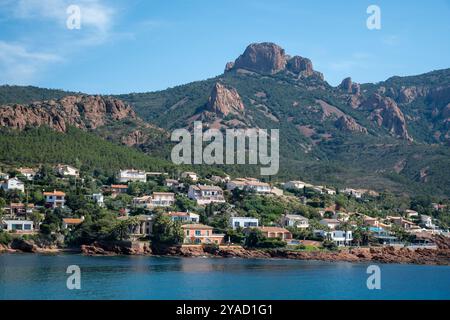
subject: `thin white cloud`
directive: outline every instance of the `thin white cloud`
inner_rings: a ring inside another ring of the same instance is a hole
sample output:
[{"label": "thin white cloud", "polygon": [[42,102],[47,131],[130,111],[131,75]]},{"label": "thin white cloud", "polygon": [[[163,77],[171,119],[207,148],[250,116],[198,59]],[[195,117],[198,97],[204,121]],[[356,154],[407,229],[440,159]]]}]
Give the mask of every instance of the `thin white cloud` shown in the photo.
[{"label": "thin white cloud", "polygon": [[393,46],[398,45],[400,41],[400,38],[396,35],[389,35],[381,38],[381,42],[386,45]]},{"label": "thin white cloud", "polygon": [[17,44],[0,41],[0,81],[3,83],[10,83],[25,84],[33,79],[37,72],[41,71],[43,67],[51,63],[62,61],[61,57],[55,54],[43,52],[37,52],[31,51],[20,44]]},{"label": "thin white cloud", "polygon": [[371,55],[367,53],[361,52],[356,52],[351,55],[349,59],[346,59],[333,62],[330,63],[329,68],[334,71],[348,71],[355,68],[363,69],[367,69],[369,67],[368,64],[370,63]]},{"label": "thin white cloud", "polygon": [[[22,20],[36,24],[36,29],[32,28],[21,34],[13,41],[0,38],[0,83],[28,84],[53,63],[63,59],[68,60],[78,52],[82,52],[86,47],[98,46],[108,41],[130,37],[130,35],[114,32],[114,20],[116,13],[116,9],[110,5],[106,5],[104,0],[3,0],[0,4],[1,13],[14,23],[18,23]],[[71,4],[80,6],[81,24],[81,30],[69,30],[66,24],[68,17],[67,9]]]}]

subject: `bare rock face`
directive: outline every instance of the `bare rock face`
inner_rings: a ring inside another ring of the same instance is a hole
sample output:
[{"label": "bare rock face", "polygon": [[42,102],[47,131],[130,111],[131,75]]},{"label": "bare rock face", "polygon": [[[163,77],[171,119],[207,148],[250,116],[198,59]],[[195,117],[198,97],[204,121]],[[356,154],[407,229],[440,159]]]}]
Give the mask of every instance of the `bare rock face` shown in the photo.
[{"label": "bare rock face", "polygon": [[360,86],[358,83],[354,83],[350,77],[346,78],[345,78],[338,87],[341,90],[349,94],[353,94],[358,95],[360,94]]},{"label": "bare rock face", "polygon": [[24,240],[19,238],[17,238],[13,240],[10,245],[11,249],[18,250],[22,252],[32,253],[37,252],[38,249],[36,245],[33,241]]},{"label": "bare rock face", "polygon": [[306,77],[312,76],[314,73],[313,66],[311,60],[309,59],[298,56],[293,57],[287,61],[287,69],[292,72],[299,75]]},{"label": "bare rock face", "polygon": [[225,67],[225,72],[229,71],[233,69],[235,64],[234,62],[228,62]]},{"label": "bare rock face", "polygon": [[220,83],[216,83],[213,89],[207,105],[207,110],[214,113],[220,117],[224,117],[230,114],[242,114],[244,110],[244,105],[236,89],[232,88],[228,88]]},{"label": "bare rock face", "polygon": [[398,95],[397,100],[399,103],[403,103],[408,104],[412,102],[418,98],[427,96],[430,92],[430,90],[424,87],[420,87],[412,86],[410,87],[403,87],[400,91]]},{"label": "bare rock face", "polygon": [[409,103],[413,101],[417,98],[418,94],[417,89],[414,87],[409,87],[407,88],[403,88],[400,92],[398,100],[401,103]]},{"label": "bare rock face", "polygon": [[78,96],[67,96],[56,101],[52,100],[34,103],[27,105],[0,106],[0,126],[21,130],[28,126],[48,126],[56,131],[63,132],[67,131],[67,125],[71,125],[81,129],[94,129],[103,125],[109,120],[117,121],[127,118],[136,118],[136,115],[130,106],[126,105],[120,100],[98,96],[88,96],[80,95]]},{"label": "bare rock face", "polygon": [[264,74],[274,74],[284,69],[286,65],[285,50],[273,43],[255,43],[249,45],[244,52],[235,62],[233,68],[236,69],[244,69]]},{"label": "bare rock face", "polygon": [[148,137],[147,135],[140,130],[136,130],[131,132],[127,135],[122,137],[121,142],[126,145],[129,146],[134,146],[139,145],[147,141]]},{"label": "bare rock face", "polygon": [[351,117],[344,115],[339,118],[335,123],[336,127],[340,129],[341,130],[346,131],[366,134],[368,130],[364,127],[360,125]]},{"label": "bare rock face", "polygon": [[261,74],[275,74],[281,71],[285,71],[299,78],[306,78],[314,76],[316,78],[323,80],[323,74],[314,70],[311,60],[300,56],[295,56],[291,57],[285,54],[285,50],[279,46],[273,43],[255,43],[248,46],[242,55],[238,57],[234,63],[232,62],[226,63],[225,72],[233,70],[251,72],[255,72]]},{"label": "bare rock face", "polygon": [[378,126],[382,126],[388,129],[391,134],[396,137],[412,141],[412,138],[410,137],[406,127],[406,121],[404,116],[402,112],[393,99],[386,97],[382,96],[376,92],[363,103],[363,107],[368,110],[372,111],[370,115],[370,119],[376,122]]}]

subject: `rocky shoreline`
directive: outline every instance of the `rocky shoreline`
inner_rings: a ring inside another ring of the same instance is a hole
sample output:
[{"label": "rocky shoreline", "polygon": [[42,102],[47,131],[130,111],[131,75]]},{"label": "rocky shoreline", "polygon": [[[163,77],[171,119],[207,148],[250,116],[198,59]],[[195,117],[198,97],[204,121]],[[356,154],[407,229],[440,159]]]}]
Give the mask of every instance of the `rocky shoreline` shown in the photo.
[{"label": "rocky shoreline", "polygon": [[442,238],[435,242],[439,245],[437,249],[415,249],[387,247],[355,248],[346,248],[335,251],[327,251],[321,250],[309,251],[282,249],[248,249],[238,246],[224,246],[218,247],[188,245],[190,246],[151,247],[148,242],[136,242],[126,241],[110,243],[106,242],[96,242],[90,245],[83,245],[78,248],[59,248],[53,247],[41,248],[29,241],[21,240],[13,241],[10,246],[0,245],[0,253],[26,252],[30,253],[53,254],[67,252],[80,253],[84,255],[95,256],[134,255],[157,256],[192,257],[264,259],[282,259],[327,261],[334,262],[340,261],[345,262],[366,262],[435,265],[450,265],[450,240]]}]

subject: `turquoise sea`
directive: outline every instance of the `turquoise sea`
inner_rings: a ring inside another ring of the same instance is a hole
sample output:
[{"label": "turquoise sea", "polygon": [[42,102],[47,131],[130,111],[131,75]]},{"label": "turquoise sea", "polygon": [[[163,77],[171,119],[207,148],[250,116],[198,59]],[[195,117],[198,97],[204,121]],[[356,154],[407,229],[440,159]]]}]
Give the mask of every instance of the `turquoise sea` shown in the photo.
[{"label": "turquoise sea", "polygon": [[[379,264],[381,275],[381,290],[368,290],[366,283],[369,276],[366,271],[370,264],[356,263],[283,260],[261,260],[205,258],[127,257],[92,257],[70,254],[61,255],[3,254],[0,258],[0,299],[227,299],[401,299],[450,299],[450,266],[435,266]],[[81,290],[67,290],[66,282],[70,274],[66,274],[67,266],[78,265],[81,271]]]}]

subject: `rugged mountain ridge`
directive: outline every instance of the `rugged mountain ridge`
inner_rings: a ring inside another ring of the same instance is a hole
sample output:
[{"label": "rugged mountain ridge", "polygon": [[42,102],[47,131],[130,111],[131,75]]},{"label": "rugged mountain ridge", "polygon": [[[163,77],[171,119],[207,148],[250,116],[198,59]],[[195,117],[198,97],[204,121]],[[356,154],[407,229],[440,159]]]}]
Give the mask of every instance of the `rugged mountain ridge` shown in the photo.
[{"label": "rugged mountain ridge", "polygon": [[32,127],[37,126],[47,126],[59,132],[65,132],[68,124],[81,129],[95,129],[106,124],[109,121],[116,121],[129,118],[135,120],[137,117],[133,109],[120,100],[108,97],[79,95],[77,96],[67,96],[57,100],[51,100],[39,102],[35,102],[28,105],[15,104],[15,105],[0,106],[0,125],[6,127],[22,130],[28,126]]},{"label": "rugged mountain ridge", "polygon": [[26,129],[37,127],[48,127],[58,132],[66,132],[70,126],[86,131],[93,132],[106,139],[130,146],[135,146],[145,151],[158,148],[158,144],[164,145],[167,133],[162,129],[147,123],[138,117],[132,107],[119,99],[105,96],[79,95],[69,95],[59,99],[53,99],[25,104],[12,104],[0,106],[0,126],[22,131]]},{"label": "rugged mountain ridge", "polygon": [[[441,193],[450,192],[450,176],[445,173],[450,163],[449,138],[450,122],[450,69],[434,71],[423,75],[391,78],[376,84],[358,84],[348,77],[337,87],[330,86],[319,72],[314,70],[310,60],[299,56],[290,56],[279,46],[269,43],[251,44],[234,62],[228,64],[224,73],[216,77],[156,92],[126,94],[112,97],[123,101],[135,110],[137,119],[130,117],[115,121],[107,117],[106,124],[91,130],[103,137],[135,147],[152,154],[157,145],[170,146],[168,135],[149,136],[145,127],[152,126],[169,131],[182,127],[190,128],[194,120],[202,120],[206,127],[225,128],[256,127],[268,129],[275,128],[280,130],[280,178],[300,178],[323,184],[371,188],[381,191],[387,189],[402,192],[419,192]],[[229,173],[252,175],[251,169],[236,166],[223,169]],[[15,91],[9,86],[6,95],[0,86],[0,98],[13,97]],[[49,96],[51,92],[33,89],[31,96]]]}]

